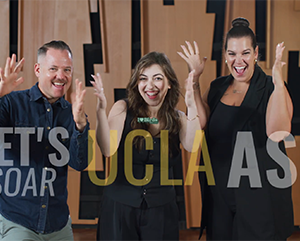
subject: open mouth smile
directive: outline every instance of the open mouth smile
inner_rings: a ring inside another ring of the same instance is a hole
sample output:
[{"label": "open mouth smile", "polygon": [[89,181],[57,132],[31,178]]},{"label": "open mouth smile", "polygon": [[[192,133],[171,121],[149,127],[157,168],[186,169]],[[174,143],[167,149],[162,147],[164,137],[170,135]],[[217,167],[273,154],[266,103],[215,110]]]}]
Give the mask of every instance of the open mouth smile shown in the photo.
[{"label": "open mouth smile", "polygon": [[52,84],[57,88],[63,88],[66,83],[58,82],[53,82]]},{"label": "open mouth smile", "polygon": [[245,71],[247,67],[248,66],[244,66],[240,67],[234,67],[235,70],[238,75],[242,75]]},{"label": "open mouth smile", "polygon": [[149,92],[145,92],[149,99],[155,99],[157,96],[159,92],[155,91],[147,91]]}]

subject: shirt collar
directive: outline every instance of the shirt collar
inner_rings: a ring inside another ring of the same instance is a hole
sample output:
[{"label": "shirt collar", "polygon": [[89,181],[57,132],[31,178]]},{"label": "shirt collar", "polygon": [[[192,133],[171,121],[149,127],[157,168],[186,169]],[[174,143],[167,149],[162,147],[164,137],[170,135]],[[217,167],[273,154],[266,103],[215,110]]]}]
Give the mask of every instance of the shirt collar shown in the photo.
[{"label": "shirt collar", "polygon": [[[38,82],[29,90],[30,100],[31,101],[39,101],[37,100],[42,99],[46,100],[46,99],[43,95],[39,88],[38,87]],[[65,109],[66,108],[68,107],[68,103],[65,99],[64,96],[60,98],[54,103],[56,104],[60,103],[61,107]]]}]

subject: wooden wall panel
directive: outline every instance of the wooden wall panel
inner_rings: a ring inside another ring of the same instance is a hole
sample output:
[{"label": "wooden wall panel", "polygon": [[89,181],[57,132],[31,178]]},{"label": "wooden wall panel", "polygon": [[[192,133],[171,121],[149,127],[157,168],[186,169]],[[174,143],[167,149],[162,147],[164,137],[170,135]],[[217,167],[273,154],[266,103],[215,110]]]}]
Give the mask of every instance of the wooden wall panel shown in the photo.
[{"label": "wooden wall panel", "polygon": [[0,32],[1,30],[0,39],[1,46],[0,51],[0,67],[3,68],[4,68],[6,61],[6,59],[9,55],[9,0],[3,0],[5,1],[0,1]]},{"label": "wooden wall panel", "polygon": [[242,17],[246,18],[250,22],[250,26],[253,31],[255,32],[255,0],[242,0],[244,1],[236,0],[227,0],[226,3],[224,27],[224,36],[232,26],[231,24],[232,20],[238,17]]},{"label": "wooden wall panel", "polygon": [[26,89],[30,87],[38,81],[34,73],[34,65],[36,62],[37,51],[40,46],[44,43],[49,41],[53,39],[54,29],[54,22],[48,19],[55,19],[55,1],[43,1],[39,0],[35,1],[27,1],[21,0],[20,4],[21,8],[19,12],[20,12],[20,26],[22,35],[19,37],[19,41],[20,53],[22,53],[25,60],[23,75],[24,79],[24,83],[18,89]]},{"label": "wooden wall panel", "polygon": [[[102,12],[105,16],[100,16],[101,21],[103,21],[101,27],[106,28],[101,32],[106,35],[101,37],[107,42],[102,47],[102,51],[106,51],[107,56],[103,58],[106,62],[106,67],[102,64],[95,64],[94,67],[95,73],[92,74],[100,73],[102,78],[105,93],[107,100],[107,115],[114,102],[114,88],[126,88],[127,83],[129,82],[131,71],[131,1],[129,0],[118,1],[100,0],[102,3]],[[85,102],[87,111],[89,118],[93,124],[96,120],[96,99],[93,88],[88,88]],[[98,145],[94,142],[94,146],[96,150],[96,170],[103,170],[102,156]],[[94,124],[92,128],[96,128]],[[109,166],[107,162],[105,166]]]},{"label": "wooden wall panel", "polygon": [[174,6],[164,6],[162,1],[150,1],[144,0],[144,12],[142,13],[145,17],[143,29],[145,33],[144,39],[145,53],[152,51],[158,51],[166,53],[170,60],[183,87],[184,80],[186,79],[188,73],[186,67],[184,70],[185,62],[177,53],[178,51],[182,51],[180,45],[185,44],[185,41],[197,41],[200,51],[202,57],[206,56],[208,60],[206,64],[206,70],[202,77],[201,85],[203,85],[202,91],[206,90],[211,80],[215,78],[215,69],[216,65],[215,61],[211,61],[211,57],[214,26],[214,14],[206,14],[206,1],[196,1],[176,0]]},{"label": "wooden wall panel", "polygon": [[[288,60],[288,51],[300,51],[300,31],[298,31],[299,27],[300,15],[300,11],[295,11],[294,6],[294,0],[284,0],[286,1],[278,0],[272,0],[271,3],[271,40],[270,44],[271,44],[270,48],[271,52],[270,59],[271,57],[271,68],[274,63],[276,45],[284,41],[286,47],[282,58],[286,63]],[[287,67],[283,67],[283,73],[284,79],[287,80]],[[269,72],[271,75],[271,70],[270,68]]]},{"label": "wooden wall panel", "polygon": [[99,72],[101,74],[108,105],[107,110],[108,112],[110,110],[114,102],[114,88],[126,88],[128,82],[129,82],[131,71],[131,0],[116,1],[104,0],[103,5],[105,16],[104,22],[105,21],[107,48],[107,58],[108,72],[104,74],[104,70],[102,65],[95,65],[95,73]]},{"label": "wooden wall panel", "polygon": [[300,11],[300,0],[294,0],[294,10],[296,11]]},{"label": "wooden wall panel", "polygon": [[84,82],[83,55],[83,43],[91,43],[88,1],[74,1],[66,0],[62,1],[56,0],[44,0],[26,1],[22,0],[22,8],[20,12],[21,26],[23,35],[20,37],[22,52],[26,59],[24,73],[25,82],[20,88],[24,89],[33,86],[31,85],[37,81],[33,71],[33,67],[36,61],[36,57],[37,49],[43,44],[52,40],[62,40],[69,44],[74,56],[74,79],[77,78]]}]

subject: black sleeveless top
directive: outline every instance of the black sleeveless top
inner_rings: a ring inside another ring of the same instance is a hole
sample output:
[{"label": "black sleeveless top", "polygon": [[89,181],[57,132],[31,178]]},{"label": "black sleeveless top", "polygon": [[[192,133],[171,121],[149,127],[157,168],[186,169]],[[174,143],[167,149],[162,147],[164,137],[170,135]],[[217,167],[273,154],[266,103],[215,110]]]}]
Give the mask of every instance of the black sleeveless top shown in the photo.
[{"label": "black sleeveless top", "polygon": [[216,184],[216,186],[212,186],[210,187],[213,194],[217,189],[221,193],[228,205],[235,208],[234,190],[231,188],[227,188],[228,181],[231,165],[233,153],[232,141],[236,138],[236,133],[234,133],[234,126],[235,120],[238,114],[239,106],[231,106],[227,105],[220,101],[217,105],[215,110],[212,114],[210,118],[209,126],[208,127],[210,136],[208,146],[214,175]]},{"label": "black sleeveless top", "polygon": [[223,168],[223,166],[231,164],[231,160],[233,153],[233,149],[232,142],[236,137],[236,133],[234,133],[234,127],[235,120],[238,114],[239,106],[231,106],[227,105],[220,101],[217,105],[215,110],[210,117],[210,121],[208,126],[209,136],[209,146],[208,144],[209,151],[213,164],[215,164],[216,168]]},{"label": "black sleeveless top", "polygon": [[[174,200],[176,196],[174,186],[161,185],[160,178],[161,180],[161,160],[160,156],[161,142],[160,138],[152,137],[153,141],[153,149],[149,150],[143,149],[139,151],[133,145],[132,150],[132,170],[134,178],[139,179],[143,179],[145,176],[146,165],[153,165],[153,175],[151,180],[145,185],[139,186],[129,183],[126,178],[124,168],[125,164],[125,160],[124,156],[125,152],[125,140],[128,134],[133,130],[131,127],[132,115],[127,108],[127,112],[123,131],[118,150],[118,167],[116,180],[112,184],[105,187],[104,190],[104,195],[106,195],[118,202],[134,207],[140,207],[143,200],[146,202],[149,208],[163,205]],[[178,134],[176,139],[172,139],[172,143],[169,143],[169,160],[163,160],[169,162],[169,179],[173,179],[173,167],[175,163],[181,160],[181,153],[179,145],[180,143],[179,136]]]}]

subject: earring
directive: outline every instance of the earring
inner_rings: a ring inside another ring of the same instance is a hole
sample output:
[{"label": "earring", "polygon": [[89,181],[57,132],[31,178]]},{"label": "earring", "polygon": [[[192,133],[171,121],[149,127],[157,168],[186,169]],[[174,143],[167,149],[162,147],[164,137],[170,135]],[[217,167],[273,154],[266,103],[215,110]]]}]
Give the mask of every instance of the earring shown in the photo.
[{"label": "earring", "polygon": [[257,59],[255,59],[255,63],[257,63]]},{"label": "earring", "polygon": [[227,64],[227,58],[225,61],[225,64]]}]

